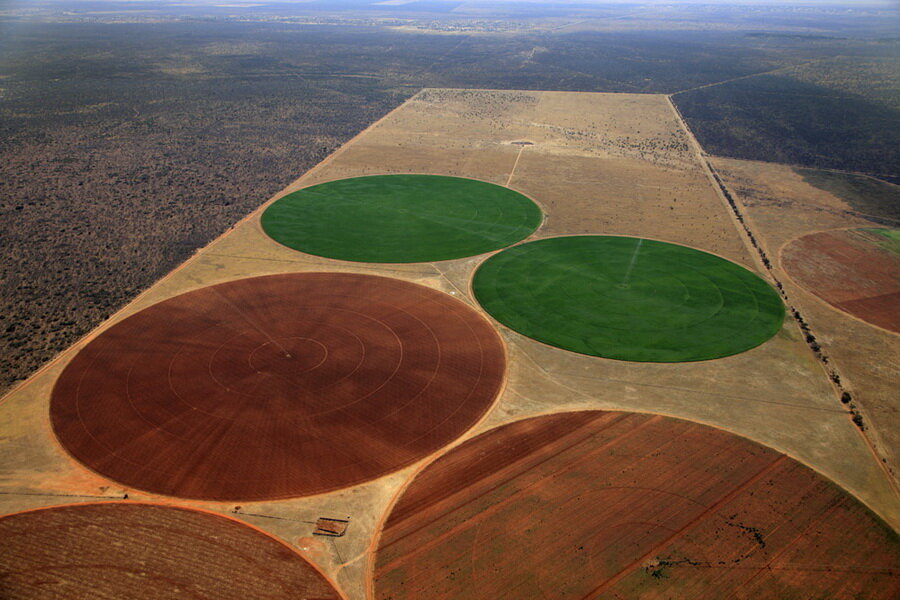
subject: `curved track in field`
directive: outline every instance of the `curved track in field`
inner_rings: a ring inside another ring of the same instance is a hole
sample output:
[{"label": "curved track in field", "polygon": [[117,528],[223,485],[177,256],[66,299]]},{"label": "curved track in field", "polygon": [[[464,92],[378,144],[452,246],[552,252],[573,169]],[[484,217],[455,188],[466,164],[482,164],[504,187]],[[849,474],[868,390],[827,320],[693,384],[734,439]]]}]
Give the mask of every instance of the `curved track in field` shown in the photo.
[{"label": "curved track in field", "polygon": [[430,288],[384,277],[331,273],[309,273],[267,276],[228,282],[190,292],[147,308],[104,331],[72,359],[55,386],[50,404],[54,433],[71,454],[93,470],[130,487],[173,496],[215,500],[260,500],[315,494],[367,481],[412,463],[447,444],[475,424],[489,408],[502,387],[506,359],[501,340],[488,321],[460,301]]},{"label": "curved track in field", "polygon": [[464,178],[430,175],[405,174],[359,177],[323,183],[288,194],[268,207],[261,218],[262,228],[272,238],[285,246],[311,254],[350,261],[392,263],[430,262],[473,256],[505,247],[529,236],[541,224],[542,214],[536,204],[522,194],[498,185]]},{"label": "curved track in field", "polygon": [[765,281],[743,267],[716,256],[684,246],[646,239],[614,236],[573,236],[544,239],[517,245],[492,256],[479,267],[472,282],[475,295],[484,308],[500,322],[525,335],[551,345],[584,354],[622,360],[654,362],[675,362],[705,360],[732,355],[755,347],[772,337],[782,326],[785,309],[779,296]]},{"label": "curved track in field", "polygon": [[865,321],[896,333],[900,333],[900,230],[878,229],[851,229],[810,234],[789,243],[782,249],[782,264],[787,273],[803,287],[834,307]]}]

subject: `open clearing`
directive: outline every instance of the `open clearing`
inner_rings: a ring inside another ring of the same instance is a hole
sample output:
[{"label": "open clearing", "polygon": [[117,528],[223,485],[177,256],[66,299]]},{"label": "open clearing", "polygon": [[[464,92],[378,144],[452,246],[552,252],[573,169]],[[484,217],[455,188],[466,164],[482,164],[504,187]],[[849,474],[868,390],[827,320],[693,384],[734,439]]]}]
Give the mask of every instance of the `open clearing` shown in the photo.
[{"label": "open clearing", "polygon": [[733,598],[786,600],[791,598],[894,599],[900,592],[900,541],[897,534],[839,488],[785,456],[720,430],[660,416],[604,412],[580,412],[531,418],[492,430],[445,454],[418,474],[393,508],[380,537],[375,562],[375,597],[380,599],[613,598]]},{"label": "open clearing", "polygon": [[468,257],[505,247],[530,235],[541,222],[540,209],[526,197],[505,187],[467,179],[426,175],[391,175],[344,179],[322,184],[291,193],[271,205],[263,214],[261,220],[264,230],[275,240],[289,247],[315,255],[353,261],[395,263],[428,262]]},{"label": "open clearing", "polygon": [[[275,534],[324,571],[352,600],[366,599],[371,573],[368,569],[373,544],[393,500],[427,460],[476,434],[529,417],[572,411],[616,411],[659,414],[714,426],[767,446],[811,468],[848,491],[895,528],[900,527],[900,503],[895,488],[841,402],[832,383],[791,319],[772,338],[752,349],[720,359],[685,363],[647,363],[612,360],[574,353],[538,342],[503,326],[497,326],[506,352],[506,375],[498,397],[467,430],[458,430],[405,467],[343,489],[296,498],[242,502],[179,500],[179,504],[230,514]],[[293,184],[284,193],[340,179],[374,175],[428,173],[491,182],[521,192],[540,206],[545,218],[533,239],[583,234],[621,236],[659,240],[708,252],[759,273],[765,272],[698,159],[694,144],[665,97],[647,95],[429,89],[417,94]],[[50,416],[50,399],[57,380],[76,355],[132,315],[181,294],[260,275],[323,272],[389,277],[457,298],[488,320],[471,293],[472,277],[487,255],[428,263],[382,264],[335,260],[296,251],[272,240],[259,223],[265,205],[160,282],[22,386],[6,396],[0,409],[0,514],[93,498],[159,501],[161,496],[109,479],[73,460],[55,439]],[[311,534],[322,517],[347,520],[344,536],[324,539]],[[867,350],[869,366],[891,360],[892,345]],[[876,329],[820,302],[824,309],[866,329]],[[828,520],[828,508],[802,507]],[[398,438],[376,452],[392,454]],[[277,354],[270,354],[267,366],[276,371]]]},{"label": "open clearing", "polygon": [[227,600],[308,598],[319,600],[338,600],[342,597],[317,570],[290,548],[261,532],[231,519],[199,511],[137,503],[99,503],[48,508],[0,517],[0,538],[4,541],[0,556],[0,587],[4,599],[34,600],[68,598],[90,598],[100,600],[180,598]]},{"label": "open clearing", "polygon": [[[851,394],[866,423],[867,432],[895,478],[900,474],[900,397],[897,393],[897,383],[900,379],[900,336],[892,331],[876,327],[824,300],[802,281],[794,280],[794,270],[788,263],[797,243],[825,240],[836,234],[842,247],[851,242],[854,255],[861,251],[868,255],[875,251],[875,261],[881,261],[885,269],[893,261],[884,254],[888,251],[871,248],[872,237],[867,236],[861,248],[859,237],[834,233],[839,230],[880,228],[864,213],[856,212],[867,200],[850,196],[853,188],[849,184],[840,188],[841,196],[814,186],[791,167],[750,161],[715,159],[715,167],[731,190],[757,235],[761,246],[772,260],[773,272],[783,284],[796,308],[811,328],[833,367],[838,369],[842,384]],[[867,287],[876,285],[871,278],[879,267],[877,262],[860,263],[852,267],[853,274],[839,265],[847,260],[839,260],[829,267],[837,270],[827,286],[841,294],[841,298],[857,298],[860,292],[855,288],[861,276],[868,280]],[[823,274],[817,272],[813,284],[823,284]],[[896,243],[881,237],[888,246]],[[839,174],[831,173],[829,179],[837,179]],[[883,275],[875,280],[885,282]]]},{"label": "open clearing", "polygon": [[472,286],[479,302],[494,318],[520,333],[552,345],[588,355],[623,360],[655,362],[674,362],[704,360],[737,354],[765,342],[781,329],[785,311],[781,299],[767,283],[745,268],[715,256],[686,247],[640,238],[600,236],[567,236],[521,244],[494,255],[477,269]]},{"label": "open clearing", "polygon": [[835,307],[868,322],[900,334],[900,230],[874,229],[856,229],[824,232],[807,235],[788,244],[782,251],[782,264],[789,275],[802,286]]},{"label": "open clearing", "polygon": [[484,318],[450,296],[403,281],[362,275],[317,273],[279,275],[238,280],[190,292],[140,311],[102,334],[77,355],[56,383],[51,404],[52,425],[64,447],[87,466],[127,486],[173,496],[219,500],[256,500],[308,495],[353,485],[386,474],[430,454],[474,425],[497,397],[504,375],[505,359],[500,339]]}]

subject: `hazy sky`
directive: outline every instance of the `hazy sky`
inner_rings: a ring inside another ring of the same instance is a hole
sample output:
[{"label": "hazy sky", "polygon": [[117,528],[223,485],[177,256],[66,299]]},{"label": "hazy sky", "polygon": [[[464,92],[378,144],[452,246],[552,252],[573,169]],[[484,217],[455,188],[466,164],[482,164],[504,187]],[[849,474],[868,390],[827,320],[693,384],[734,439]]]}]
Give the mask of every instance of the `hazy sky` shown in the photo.
[{"label": "hazy sky", "polygon": [[[716,5],[790,7],[825,7],[830,8],[841,7],[865,9],[895,10],[900,12],[900,0],[444,0],[448,2],[455,2],[472,7],[482,4],[551,4],[586,5],[659,5],[678,6],[702,5],[711,6]],[[221,7],[226,6],[237,9],[270,4],[296,4],[298,8],[309,2],[315,2],[317,9],[321,10],[323,2],[328,3],[332,0],[0,0],[0,11],[37,9],[53,7],[55,9],[68,7],[75,8],[79,5],[87,3],[91,4],[106,3],[122,5],[134,4],[137,9],[141,3],[151,4],[153,9],[170,8],[177,12],[178,7]],[[342,0],[333,2],[342,5],[346,9],[367,4],[388,3],[383,0]],[[398,5],[415,2],[418,0],[392,0],[390,4]]]},{"label": "hazy sky", "polygon": [[[675,5],[679,4],[762,5],[770,5],[845,6],[849,7],[866,6],[874,6],[900,8],[900,0],[446,0],[463,2],[467,4],[492,3],[502,2],[509,3],[575,4],[613,5],[618,4],[660,4]],[[291,3],[302,4],[313,0],[182,0],[182,4],[201,5],[219,5],[226,4],[234,6],[276,3]],[[0,8],[13,4],[20,6],[30,4],[78,4],[80,0],[0,0]],[[154,0],[84,0],[92,3],[103,2],[125,3],[134,2],[150,2]],[[400,4],[403,0],[398,0],[395,4]],[[404,0],[412,3],[416,0]],[[367,0],[360,0],[361,4]],[[173,6],[178,3],[173,1]]]}]

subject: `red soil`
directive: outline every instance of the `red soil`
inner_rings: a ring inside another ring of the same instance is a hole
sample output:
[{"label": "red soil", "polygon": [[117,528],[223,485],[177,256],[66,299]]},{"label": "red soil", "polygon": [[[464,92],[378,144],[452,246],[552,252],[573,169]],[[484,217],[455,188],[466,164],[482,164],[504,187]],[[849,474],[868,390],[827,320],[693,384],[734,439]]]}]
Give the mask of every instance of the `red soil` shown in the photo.
[{"label": "red soil", "polygon": [[503,344],[489,323],[466,305],[445,294],[418,285],[382,277],[347,274],[312,273],[269,276],[229,282],[191,292],[150,307],[103,332],[74,358],[58,381],[52,395],[51,416],[56,435],[71,454],[96,472],[132,487],[173,496],[217,500],[259,500],[315,494],[370,480],[421,459],[459,436],[486,412],[501,388],[505,366]]},{"label": "red soil", "polygon": [[489,431],[450,451],[417,476],[390,513],[379,542],[374,573],[377,599],[430,598],[554,598],[749,598],[900,598],[900,538],[839,488],[791,459],[739,437],[705,426],[665,417],[625,413],[581,412],[529,419]]},{"label": "red soil", "polygon": [[127,503],[66,506],[22,513],[0,518],[0,537],[3,547],[0,557],[0,595],[5,599],[32,600],[70,598],[89,598],[101,600],[181,598],[227,600],[306,598],[336,600],[342,597],[324,577],[300,556],[279,542],[254,529],[227,518],[185,509]]},{"label": "red soil", "polygon": [[794,241],[785,247],[782,256],[783,267],[795,281],[833,306],[875,325],[900,333],[900,257],[878,245],[879,235],[861,230],[823,232],[809,235]]}]

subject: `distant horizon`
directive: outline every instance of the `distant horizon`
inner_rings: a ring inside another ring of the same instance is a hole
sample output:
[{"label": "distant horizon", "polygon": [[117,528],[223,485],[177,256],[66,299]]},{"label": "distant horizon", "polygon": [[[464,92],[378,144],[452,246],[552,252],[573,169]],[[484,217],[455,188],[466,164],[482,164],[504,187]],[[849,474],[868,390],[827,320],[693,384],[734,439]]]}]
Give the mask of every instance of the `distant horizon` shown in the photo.
[{"label": "distant horizon", "polygon": [[[900,15],[900,4],[895,0],[184,0],[176,3],[166,0],[0,0],[0,16],[18,11],[28,13],[59,9],[80,10],[101,8],[107,14],[153,11],[176,14],[205,8],[214,10],[231,9],[238,12],[260,8],[270,12],[286,12],[303,11],[304,7],[315,13],[358,11],[365,12],[384,12],[405,11],[466,15],[507,6],[508,16],[515,13],[515,6],[527,7],[532,18],[542,6],[553,12],[569,8],[575,11],[621,7],[658,7],[668,10],[708,8],[712,10],[753,8],[780,9],[789,10],[794,8],[832,11],[838,9],[888,11]],[[446,5],[442,10],[434,11],[435,5]]]},{"label": "distant horizon", "polygon": [[[711,5],[751,6],[756,5],[781,6],[785,5],[860,8],[858,7],[900,8],[900,4],[893,0],[431,0],[440,3],[457,3],[461,5],[522,4],[546,4],[611,6],[620,5],[692,5],[696,6]],[[176,4],[166,2],[170,7],[207,5],[223,7],[250,8],[261,5],[294,4],[298,5],[323,2],[332,3],[334,0],[184,0]],[[9,8],[13,5],[42,4],[65,4],[69,5],[107,3],[123,4],[134,3],[161,3],[165,0],[0,0],[0,10]],[[421,2],[424,0],[336,0],[341,4],[353,3],[373,5],[396,6]]]}]

